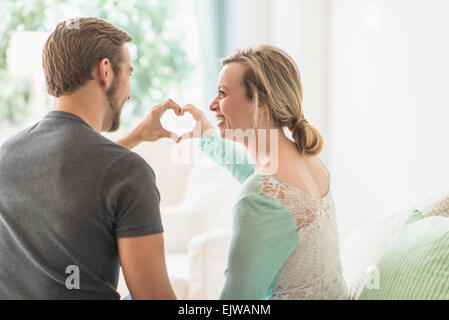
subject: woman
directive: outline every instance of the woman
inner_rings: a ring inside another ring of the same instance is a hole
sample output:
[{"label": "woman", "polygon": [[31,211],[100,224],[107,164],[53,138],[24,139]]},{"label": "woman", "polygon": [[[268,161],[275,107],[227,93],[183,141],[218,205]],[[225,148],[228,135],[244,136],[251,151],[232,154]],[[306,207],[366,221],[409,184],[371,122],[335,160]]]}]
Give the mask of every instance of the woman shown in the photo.
[{"label": "woman", "polygon": [[[191,105],[182,109],[181,113],[190,112],[200,126],[202,137],[200,147],[216,162],[229,168],[234,176],[243,184],[238,200],[234,207],[233,233],[221,299],[346,299],[346,288],[341,269],[336,219],[328,172],[318,157],[323,145],[322,137],[317,130],[304,119],[302,104],[302,88],[299,71],[293,60],[282,50],[269,46],[260,46],[237,51],[222,61],[222,70],[219,77],[218,94],[210,106],[219,121],[218,130],[212,131],[213,127],[200,110]],[[238,141],[245,146],[255,165],[244,161],[237,163],[233,142],[225,139]],[[228,133],[237,132],[253,132],[245,139],[238,139]],[[283,133],[284,126],[291,131],[294,142]],[[181,138],[193,138],[195,130]],[[223,161],[231,154],[233,162]],[[266,142],[264,151],[261,143]]]}]

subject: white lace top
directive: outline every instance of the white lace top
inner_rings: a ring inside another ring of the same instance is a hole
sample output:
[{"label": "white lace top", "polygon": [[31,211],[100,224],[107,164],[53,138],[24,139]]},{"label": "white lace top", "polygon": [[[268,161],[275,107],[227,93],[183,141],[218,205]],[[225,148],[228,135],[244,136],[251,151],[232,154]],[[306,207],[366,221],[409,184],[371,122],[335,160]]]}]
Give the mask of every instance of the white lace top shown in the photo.
[{"label": "white lace top", "polygon": [[227,168],[242,185],[238,200],[233,209],[233,232],[225,275],[225,282],[220,299],[347,299],[347,291],[343,276],[340,259],[339,244],[334,204],[330,188],[325,196],[319,199],[273,176],[254,173],[254,167],[248,160],[238,164],[235,159],[243,159],[242,155],[237,156],[237,150],[232,142],[220,138],[216,131],[207,139],[201,139],[200,148],[219,164]]},{"label": "white lace top", "polygon": [[276,285],[272,293],[272,299],[347,299],[346,285],[343,276],[340,259],[338,232],[333,198],[330,189],[322,199],[316,198],[309,194],[272,176],[264,176],[261,193],[274,197],[291,213],[296,225],[296,231],[299,237],[299,242],[276,276]]}]

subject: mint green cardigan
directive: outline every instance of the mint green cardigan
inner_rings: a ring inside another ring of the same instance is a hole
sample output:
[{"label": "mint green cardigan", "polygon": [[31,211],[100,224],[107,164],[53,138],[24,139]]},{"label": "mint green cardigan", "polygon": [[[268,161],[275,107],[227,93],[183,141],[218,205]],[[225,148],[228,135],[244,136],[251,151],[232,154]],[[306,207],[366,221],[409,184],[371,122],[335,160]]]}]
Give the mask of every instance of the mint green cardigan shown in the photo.
[{"label": "mint green cardigan", "polygon": [[240,150],[235,143],[221,138],[215,129],[211,136],[200,141],[200,148],[218,164],[228,169],[232,174],[242,185],[237,202],[233,208],[233,231],[227,265],[225,272],[225,283],[219,298],[224,300],[235,299],[246,299],[250,300],[263,299],[270,299],[273,291],[276,286],[276,275],[284,264],[289,256],[298,244],[299,238],[296,232],[296,225],[289,211],[283,207],[277,199],[268,195],[261,195],[264,174],[254,173],[255,169],[246,152]]}]

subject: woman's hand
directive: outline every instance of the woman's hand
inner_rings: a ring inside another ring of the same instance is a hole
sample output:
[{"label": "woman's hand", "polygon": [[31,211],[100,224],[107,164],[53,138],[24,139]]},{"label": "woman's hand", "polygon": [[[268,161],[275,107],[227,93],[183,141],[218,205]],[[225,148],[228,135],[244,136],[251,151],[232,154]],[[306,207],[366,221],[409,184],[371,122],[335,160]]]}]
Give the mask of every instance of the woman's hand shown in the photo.
[{"label": "woman's hand", "polygon": [[181,109],[180,116],[183,116],[187,112],[191,114],[196,123],[194,129],[191,131],[180,136],[179,141],[183,139],[198,138],[208,138],[214,129],[214,127],[208,120],[202,111],[194,106],[190,104],[185,106]]}]

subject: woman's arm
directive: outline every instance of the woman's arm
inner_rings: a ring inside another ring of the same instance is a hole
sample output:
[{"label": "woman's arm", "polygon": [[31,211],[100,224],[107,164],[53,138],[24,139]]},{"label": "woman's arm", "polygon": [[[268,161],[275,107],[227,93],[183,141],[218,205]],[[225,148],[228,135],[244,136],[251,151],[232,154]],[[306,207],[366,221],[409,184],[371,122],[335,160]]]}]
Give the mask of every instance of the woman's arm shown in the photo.
[{"label": "woman's arm", "polygon": [[242,183],[250,176],[254,173],[255,169],[249,158],[247,153],[237,147],[236,143],[223,139],[219,136],[218,131],[207,119],[202,111],[192,105],[187,105],[181,109],[181,117],[186,112],[191,113],[196,123],[195,127],[192,131],[182,135],[180,139],[200,138],[200,148],[207,154],[218,164],[228,169],[237,180]]},{"label": "woman's arm", "polygon": [[218,130],[213,130],[208,138],[201,139],[200,143],[200,147],[202,151],[209,155],[212,160],[218,164],[228,169],[237,180],[241,183],[245,182],[247,178],[253,174],[255,170],[254,163],[253,165],[246,151],[239,149],[236,143],[223,139],[219,135]]},{"label": "woman's arm", "polygon": [[228,260],[228,264],[225,274],[225,283],[219,298],[224,300],[239,299],[251,300],[260,299],[270,299],[271,291],[274,287],[276,275],[298,243],[299,239],[296,230],[295,224],[288,210],[281,206],[277,200],[268,196],[260,196],[256,194],[243,197],[236,205],[234,209],[234,218],[233,233]]}]

